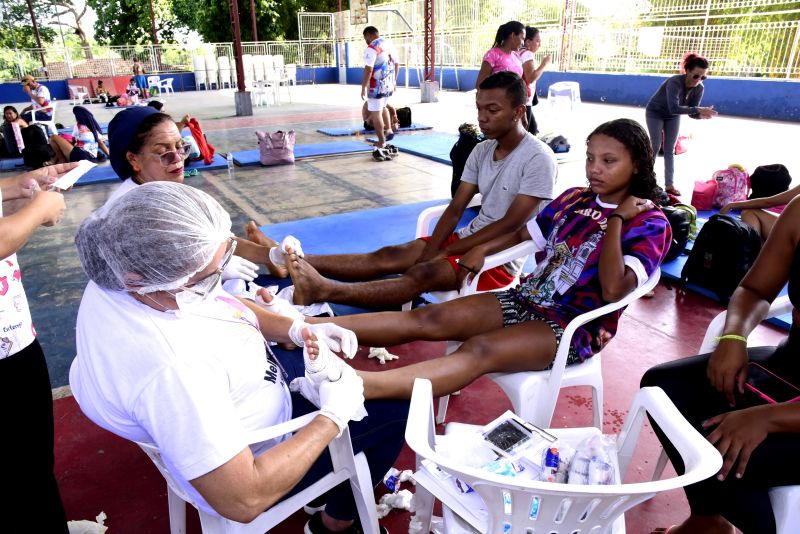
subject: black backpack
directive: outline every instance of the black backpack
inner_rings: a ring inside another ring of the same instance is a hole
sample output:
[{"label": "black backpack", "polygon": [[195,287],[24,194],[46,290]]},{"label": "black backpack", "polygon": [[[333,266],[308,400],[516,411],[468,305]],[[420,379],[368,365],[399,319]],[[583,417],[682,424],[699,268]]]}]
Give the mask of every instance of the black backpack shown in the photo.
[{"label": "black backpack", "polygon": [[411,109],[408,107],[404,107],[402,108],[396,108],[396,113],[400,127],[410,127],[412,123],[412,118]]},{"label": "black backpack", "polygon": [[538,137],[546,144],[552,149],[554,153],[565,153],[570,151],[570,145],[567,139],[563,136],[558,134],[553,133],[544,134]]},{"label": "black backpack", "polygon": [[682,270],[681,277],[684,283],[688,282],[710,290],[717,294],[722,301],[726,302],[756,260],[762,245],[761,238],[757,231],[740,220],[727,215],[716,214],[711,216],[699,232],[691,252]]},{"label": "black backpack", "polygon": [[468,158],[477,144],[483,141],[483,137],[477,137],[473,134],[468,132],[460,132],[458,139],[452,148],[449,155],[451,160],[453,169],[451,183],[451,196],[454,196],[460,184],[462,175]]},{"label": "black backpack", "polygon": [[667,218],[672,230],[672,241],[668,252],[662,263],[669,263],[682,254],[685,249],[691,234],[691,219],[688,211],[670,206],[663,206],[661,209]]},{"label": "black backpack", "polygon": [[31,124],[26,128],[22,128],[21,132],[25,147],[22,151],[22,155],[25,165],[34,169],[43,167],[45,163],[52,159],[55,155],[53,150],[49,143],[49,139],[44,128],[38,124]]}]

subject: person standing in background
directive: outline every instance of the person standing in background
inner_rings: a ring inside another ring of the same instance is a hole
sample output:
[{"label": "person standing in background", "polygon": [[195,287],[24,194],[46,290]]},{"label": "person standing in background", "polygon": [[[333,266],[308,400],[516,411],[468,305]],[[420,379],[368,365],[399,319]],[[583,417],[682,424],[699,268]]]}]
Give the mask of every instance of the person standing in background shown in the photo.
[{"label": "person standing in background", "polygon": [[367,99],[367,108],[370,114],[370,122],[375,130],[378,141],[375,146],[377,152],[385,147],[386,140],[392,138],[394,134],[390,124],[384,124],[384,110],[387,104],[388,98],[392,96],[396,86],[396,80],[399,69],[399,64],[396,60],[396,52],[390,42],[380,37],[377,28],[369,26],[364,29],[363,34],[365,40],[368,45],[364,55],[364,70],[361,87],[361,99]]},{"label": "person standing in background", "polygon": [[525,28],[523,24],[517,21],[509,21],[498,28],[493,46],[484,56],[476,81],[475,88],[479,89],[480,84],[490,75],[502,71],[510,71],[523,78],[523,69],[518,50],[522,45],[525,35]]},{"label": "person standing in background", "polygon": [[654,154],[657,158],[663,140],[665,171],[665,189],[667,193],[678,196],[682,193],[673,185],[674,171],[674,149],[678,136],[681,115],[688,115],[694,119],[709,119],[719,114],[711,107],[700,107],[704,92],[703,82],[707,77],[709,63],[705,58],[690,52],[684,58],[682,65],[683,73],[671,77],[664,81],[651,98],[646,107],[646,122]]},{"label": "person standing in background", "polygon": [[535,27],[527,26],[525,30],[524,48],[520,57],[523,69],[523,78],[528,88],[528,99],[526,103],[526,113],[527,127],[528,131],[534,135],[538,134],[538,126],[532,111],[532,107],[538,104],[538,97],[536,93],[536,83],[551,60],[550,56],[544,56],[538,67],[534,67],[534,55],[541,46],[541,38],[539,30]]}]

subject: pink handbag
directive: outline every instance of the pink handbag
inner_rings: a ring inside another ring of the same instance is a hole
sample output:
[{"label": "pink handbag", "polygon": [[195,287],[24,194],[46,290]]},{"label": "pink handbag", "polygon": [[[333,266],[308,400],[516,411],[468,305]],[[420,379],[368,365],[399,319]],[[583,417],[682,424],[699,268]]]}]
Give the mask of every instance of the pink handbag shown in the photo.
[{"label": "pink handbag", "polygon": [[713,202],[717,192],[718,182],[714,179],[703,182],[699,180],[695,182],[694,190],[692,196],[691,205],[695,207],[698,211],[705,210],[711,210],[713,207]]},{"label": "pink handbag", "polygon": [[287,132],[282,131],[272,132],[255,131],[259,143],[260,163],[265,166],[270,166],[292,164],[295,162],[294,151],[296,137],[293,129]]}]

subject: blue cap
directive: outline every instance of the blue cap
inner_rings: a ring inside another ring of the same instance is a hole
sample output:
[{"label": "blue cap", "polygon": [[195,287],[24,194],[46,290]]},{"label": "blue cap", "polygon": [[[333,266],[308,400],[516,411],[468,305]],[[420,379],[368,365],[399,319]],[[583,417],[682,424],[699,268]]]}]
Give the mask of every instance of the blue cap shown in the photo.
[{"label": "blue cap", "polygon": [[109,139],[110,161],[112,167],[121,180],[133,176],[133,170],[126,157],[127,152],[143,121],[149,116],[159,112],[150,106],[140,106],[120,111],[110,122],[108,128]]}]

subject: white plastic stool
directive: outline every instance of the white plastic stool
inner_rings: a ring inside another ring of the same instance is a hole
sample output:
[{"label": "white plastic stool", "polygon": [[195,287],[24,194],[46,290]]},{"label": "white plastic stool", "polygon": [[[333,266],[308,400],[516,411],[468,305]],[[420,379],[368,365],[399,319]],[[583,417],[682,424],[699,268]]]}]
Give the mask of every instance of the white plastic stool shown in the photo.
[{"label": "white plastic stool", "polygon": [[581,102],[580,93],[580,87],[578,82],[562,81],[550,85],[548,89],[548,102],[551,108],[556,108],[562,110],[567,110],[572,111],[576,109]]}]

